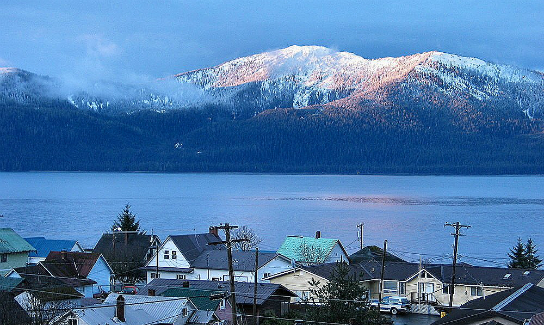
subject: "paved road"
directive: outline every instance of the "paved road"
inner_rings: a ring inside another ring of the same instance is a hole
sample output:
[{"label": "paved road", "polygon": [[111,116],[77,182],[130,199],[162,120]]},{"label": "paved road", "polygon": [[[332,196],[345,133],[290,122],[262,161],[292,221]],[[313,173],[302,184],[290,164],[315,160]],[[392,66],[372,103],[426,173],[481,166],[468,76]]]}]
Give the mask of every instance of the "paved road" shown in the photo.
[{"label": "paved road", "polygon": [[428,325],[440,318],[437,316],[418,314],[407,314],[405,315],[401,315],[391,316],[394,325]]}]

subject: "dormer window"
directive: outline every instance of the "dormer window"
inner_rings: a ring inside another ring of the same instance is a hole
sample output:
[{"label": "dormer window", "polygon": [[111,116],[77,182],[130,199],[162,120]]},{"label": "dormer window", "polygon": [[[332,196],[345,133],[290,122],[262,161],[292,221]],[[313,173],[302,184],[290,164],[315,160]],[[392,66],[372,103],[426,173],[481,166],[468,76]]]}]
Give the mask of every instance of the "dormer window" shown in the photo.
[{"label": "dormer window", "polygon": [[170,255],[169,256],[170,252],[169,250],[165,250],[164,253],[164,259],[169,259]]},{"label": "dormer window", "polygon": [[511,274],[510,273],[506,273],[508,274],[504,275],[503,279],[505,279],[505,280],[510,278],[511,276]]}]

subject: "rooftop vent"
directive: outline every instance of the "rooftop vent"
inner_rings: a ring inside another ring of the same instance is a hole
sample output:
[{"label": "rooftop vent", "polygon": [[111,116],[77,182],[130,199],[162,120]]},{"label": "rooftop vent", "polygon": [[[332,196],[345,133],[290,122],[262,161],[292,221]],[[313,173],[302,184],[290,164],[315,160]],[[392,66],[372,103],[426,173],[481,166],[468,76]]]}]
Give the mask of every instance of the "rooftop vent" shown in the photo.
[{"label": "rooftop vent", "polygon": [[503,279],[508,279],[512,276],[510,275],[512,274],[508,273],[504,275]]},{"label": "rooftop vent", "polygon": [[528,276],[530,273],[530,271],[526,271],[522,274],[525,276]]}]

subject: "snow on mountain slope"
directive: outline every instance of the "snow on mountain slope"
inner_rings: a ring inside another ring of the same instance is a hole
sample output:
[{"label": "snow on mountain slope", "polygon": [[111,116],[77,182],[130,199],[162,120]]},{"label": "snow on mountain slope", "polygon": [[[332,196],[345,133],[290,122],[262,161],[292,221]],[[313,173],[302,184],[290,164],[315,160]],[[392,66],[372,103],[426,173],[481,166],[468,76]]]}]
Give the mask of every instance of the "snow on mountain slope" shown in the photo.
[{"label": "snow on mountain slope", "polygon": [[531,117],[537,112],[541,112],[544,102],[544,76],[540,73],[504,65],[493,64],[474,58],[465,57],[439,52],[429,52],[396,58],[366,59],[351,53],[335,51],[324,47],[314,46],[292,46],[287,48],[236,59],[217,66],[176,75],[177,80],[183,84],[194,84],[209,92],[219,102],[241,105],[257,106],[262,110],[278,106],[300,108],[312,105],[334,104],[352,106],[363,100],[381,100],[386,89],[393,85],[401,85],[421,92],[423,87],[427,87],[426,91],[439,92],[454,99],[459,96],[468,97],[472,100],[480,101],[499,100],[505,99],[516,102],[519,109]]}]

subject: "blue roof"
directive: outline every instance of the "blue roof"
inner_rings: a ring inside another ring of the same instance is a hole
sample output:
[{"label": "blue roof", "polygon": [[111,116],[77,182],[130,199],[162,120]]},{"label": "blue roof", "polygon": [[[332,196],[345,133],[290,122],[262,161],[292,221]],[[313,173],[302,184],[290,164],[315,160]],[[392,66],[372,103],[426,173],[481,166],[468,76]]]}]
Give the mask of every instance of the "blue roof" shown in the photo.
[{"label": "blue roof", "polygon": [[31,237],[24,239],[33,246],[38,252],[32,252],[28,255],[31,257],[44,257],[44,258],[48,256],[49,252],[54,251],[71,251],[77,241],[73,240],[53,240],[47,239],[43,237]]}]

